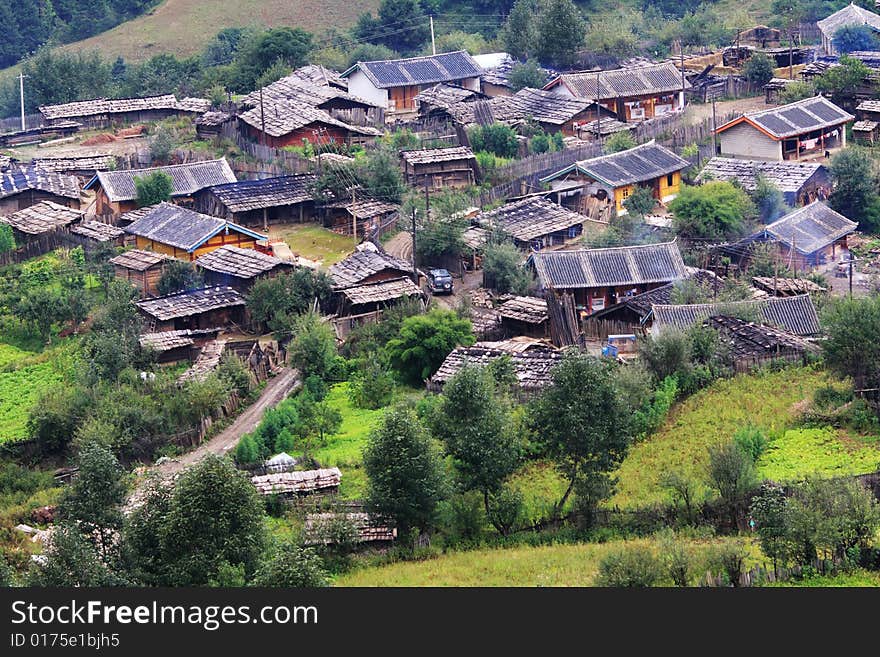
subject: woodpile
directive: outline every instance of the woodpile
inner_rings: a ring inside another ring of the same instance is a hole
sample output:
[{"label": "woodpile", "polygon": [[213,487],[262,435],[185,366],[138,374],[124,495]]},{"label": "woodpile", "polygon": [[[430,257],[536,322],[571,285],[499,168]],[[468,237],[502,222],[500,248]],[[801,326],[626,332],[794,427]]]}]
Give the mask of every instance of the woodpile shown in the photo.
[{"label": "woodpile", "polygon": [[553,344],[558,347],[577,346],[584,346],[585,342],[578,318],[573,295],[568,293],[556,294],[551,288],[544,293],[547,305],[547,312],[550,322],[550,334]]}]

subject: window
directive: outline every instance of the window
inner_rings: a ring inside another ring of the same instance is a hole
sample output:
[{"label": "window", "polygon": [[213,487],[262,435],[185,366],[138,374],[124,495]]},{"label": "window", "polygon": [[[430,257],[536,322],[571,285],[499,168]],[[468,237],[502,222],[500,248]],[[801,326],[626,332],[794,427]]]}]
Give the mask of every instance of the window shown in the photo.
[{"label": "window", "polygon": [[626,187],[628,188],[623,188],[621,191],[621,195],[623,199],[627,199],[630,195],[631,191],[630,188]]},{"label": "window", "polygon": [[674,174],[668,174],[666,178],[666,183],[668,187],[672,187],[674,184]]}]

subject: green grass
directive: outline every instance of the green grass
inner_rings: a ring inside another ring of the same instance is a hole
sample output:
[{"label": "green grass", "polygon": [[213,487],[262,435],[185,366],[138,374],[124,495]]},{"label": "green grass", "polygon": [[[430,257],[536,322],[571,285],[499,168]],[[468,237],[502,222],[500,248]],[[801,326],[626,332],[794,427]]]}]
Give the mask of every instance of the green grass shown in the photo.
[{"label": "green grass", "polygon": [[857,570],[851,573],[843,573],[831,576],[816,576],[801,580],[794,580],[783,582],[768,583],[764,586],[771,587],[880,587],[880,572],[860,570]]},{"label": "green grass", "polygon": [[762,476],[775,481],[790,481],[812,473],[828,476],[862,474],[880,469],[880,437],[852,438],[841,431],[823,428],[788,429],[785,434],[772,442],[758,460],[759,471]]},{"label": "green grass", "polygon": [[313,224],[295,224],[271,226],[269,232],[272,239],[279,238],[284,240],[295,254],[313,260],[320,261],[325,266],[329,266],[343,259],[355,249],[356,243],[354,239]]},{"label": "green grass", "polygon": [[[552,517],[555,503],[560,500],[566,489],[568,484],[549,461],[537,461],[528,463],[517,471],[509,480],[509,485],[520,492],[523,496],[525,520],[533,524],[542,520]],[[572,502],[571,497],[566,504],[565,509],[570,509]]]},{"label": "green grass", "polygon": [[707,462],[707,447],[731,438],[737,429],[750,423],[770,434],[782,433],[792,425],[796,416],[793,405],[805,399],[811,399],[815,390],[828,380],[825,374],[809,368],[791,368],[776,372],[761,372],[719,381],[692,396],[674,408],[668,420],[658,432],[632,448],[618,471],[619,482],[616,495],[610,500],[610,505],[625,508],[637,508],[665,502],[667,498],[660,484],[663,473],[675,468],[697,481],[704,481]]}]

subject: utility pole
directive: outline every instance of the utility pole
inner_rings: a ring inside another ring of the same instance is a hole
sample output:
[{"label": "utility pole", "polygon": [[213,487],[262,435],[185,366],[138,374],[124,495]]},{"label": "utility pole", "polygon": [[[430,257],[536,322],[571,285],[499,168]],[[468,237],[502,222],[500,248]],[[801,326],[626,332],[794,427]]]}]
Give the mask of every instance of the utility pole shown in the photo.
[{"label": "utility pole", "polygon": [[686,83],[684,62],[683,41],[679,40],[680,59],[681,73],[681,82],[682,86],[680,104],[680,109],[683,111],[685,107],[685,87]]},{"label": "utility pole", "polygon": [[717,127],[716,118],[716,99],[713,95],[712,102],[712,139],[713,151],[712,156],[714,157],[718,155],[717,146],[717,138],[716,131]]},{"label": "utility pole", "polygon": [[853,258],[852,253],[850,253],[849,262],[849,297],[852,298],[853,294]]},{"label": "utility pole", "polygon": [[793,79],[793,43],[794,35],[793,24],[789,30],[789,79]]},{"label": "utility pole", "polygon": [[351,206],[352,222],[353,237],[356,243],[358,238],[357,231],[357,219],[356,196],[356,187],[352,186],[351,190],[352,196],[352,208]]},{"label": "utility pole", "polygon": [[412,225],[412,255],[413,279],[415,284],[418,285],[418,276],[416,262],[416,210],[413,206],[411,215]]},{"label": "utility pole", "polygon": [[265,120],[264,108],[263,97],[263,88],[261,87],[259,91],[260,104],[261,126],[261,143],[265,146],[266,141]]},{"label": "utility pole", "polygon": [[19,75],[20,87],[20,99],[21,121],[21,130],[24,131],[26,130],[25,112],[24,93],[24,89],[23,82],[26,76],[21,71]]},{"label": "utility pole", "polygon": [[430,28],[431,34],[432,54],[436,56],[435,36],[434,31],[433,16],[430,16]]},{"label": "utility pole", "polygon": [[601,130],[601,122],[600,87],[600,72],[597,70],[596,81],[596,101],[597,123],[596,121],[597,129],[597,134],[600,144],[604,143],[603,136]]},{"label": "utility pole", "polygon": [[424,183],[425,181],[424,188],[425,193],[426,209],[425,214],[426,220],[429,220],[430,214],[429,216],[430,210],[430,200],[428,180],[428,175],[426,174],[424,178]]}]

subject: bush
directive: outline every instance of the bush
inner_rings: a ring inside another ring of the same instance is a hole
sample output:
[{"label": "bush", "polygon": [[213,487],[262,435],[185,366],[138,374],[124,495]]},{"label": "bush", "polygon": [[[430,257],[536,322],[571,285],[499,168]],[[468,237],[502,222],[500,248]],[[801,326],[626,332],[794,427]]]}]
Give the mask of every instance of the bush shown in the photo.
[{"label": "bush", "polygon": [[407,318],[402,322],[398,335],[387,342],[386,351],[392,366],[404,380],[415,385],[420,385],[437,370],[449,353],[457,346],[469,346],[475,341],[469,320],[459,318],[453,311],[434,309],[428,313]]},{"label": "bush", "polygon": [[388,405],[393,398],[395,389],[394,380],[388,371],[384,369],[376,359],[370,359],[363,370],[352,376],[349,386],[349,394],[351,402],[358,408],[377,409]]},{"label": "bush", "polygon": [[137,193],[137,203],[139,207],[144,207],[170,200],[173,190],[173,182],[171,176],[164,171],[159,170],[144,176],[135,176],[134,181]]},{"label": "bush", "polygon": [[519,147],[515,130],[498,122],[487,126],[479,126],[471,129],[469,133],[470,142],[474,151],[486,151],[500,157],[512,158],[517,156]]},{"label": "bush", "polygon": [[501,294],[507,294],[526,295],[533,284],[533,280],[528,271],[522,264],[523,255],[510,240],[498,241],[492,240],[485,246],[482,263],[485,285]]},{"label": "bush", "polygon": [[759,52],[754,52],[746,62],[743,68],[743,73],[750,83],[756,87],[760,87],[766,84],[773,76],[773,72],[775,67],[773,61],[766,55]]},{"label": "bush", "polygon": [[662,578],[662,565],[650,548],[640,545],[628,544],[611,552],[600,561],[598,574],[596,580],[597,586],[630,588],[639,587],[651,587]]},{"label": "bush", "polygon": [[609,154],[631,149],[638,145],[630,130],[626,130],[615,133],[608,138],[605,142],[604,148],[605,152]]},{"label": "bush", "polygon": [[733,437],[734,441],[739,448],[752,459],[755,463],[768,445],[769,442],[766,436],[759,428],[752,426],[746,426],[738,429]]}]

